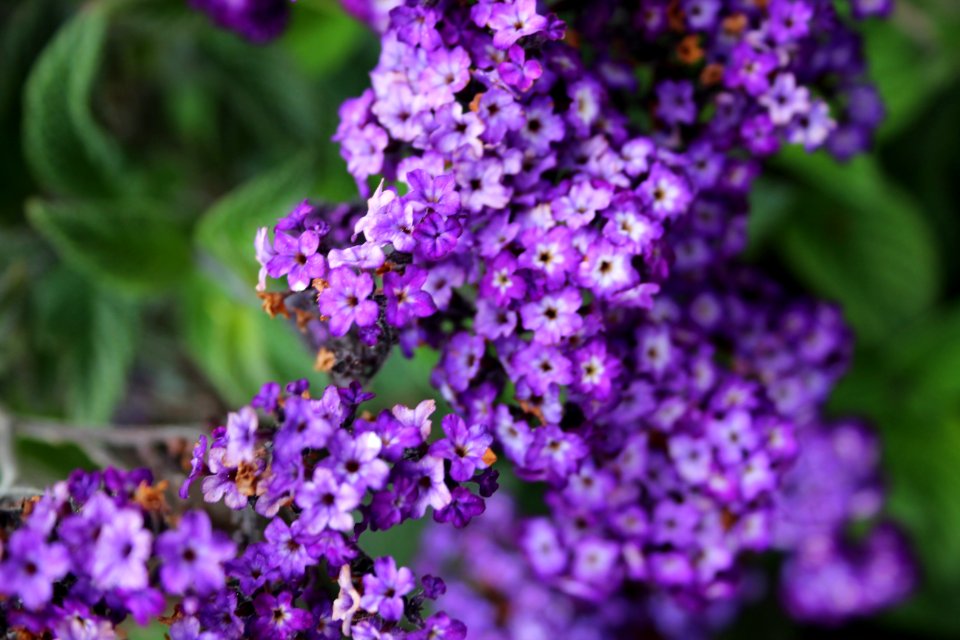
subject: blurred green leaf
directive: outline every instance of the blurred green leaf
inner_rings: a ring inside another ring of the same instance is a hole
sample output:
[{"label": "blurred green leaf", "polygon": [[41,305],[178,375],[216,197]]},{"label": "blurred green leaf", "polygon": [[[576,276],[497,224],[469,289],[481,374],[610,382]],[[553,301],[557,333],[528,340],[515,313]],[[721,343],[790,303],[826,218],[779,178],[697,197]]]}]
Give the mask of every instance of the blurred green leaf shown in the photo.
[{"label": "blurred green leaf", "polygon": [[98,468],[76,444],[52,444],[29,438],[21,438],[16,441],[15,450],[17,457],[21,483],[28,486],[43,487],[62,480],[75,469],[94,470]]},{"label": "blurred green leaf", "polygon": [[225,107],[236,113],[258,137],[263,148],[287,150],[292,143],[301,148],[311,146],[318,141],[318,89],[298,68],[284,51],[275,46],[257,47],[244,42],[233,35],[210,28],[199,43],[208,59],[208,80],[224,100]]},{"label": "blurred green leaf", "polygon": [[795,187],[785,180],[761,176],[755,183],[749,195],[748,238],[747,256],[753,256],[772,241],[788,217],[796,202]]},{"label": "blurred green leaf", "polygon": [[282,43],[306,72],[318,77],[341,68],[370,35],[369,29],[355,18],[346,14],[342,7],[333,0],[315,0],[308,2],[301,2],[283,39]]},{"label": "blurred green leaf", "polygon": [[65,261],[100,282],[136,292],[150,292],[175,284],[192,266],[187,234],[179,229],[167,211],[160,206],[142,201],[120,202],[114,201],[55,204],[35,200],[28,204],[28,216],[34,228],[50,242]]},{"label": "blurred green leaf", "polygon": [[307,196],[313,182],[316,165],[314,154],[306,153],[273,170],[255,178],[237,188],[219,200],[203,215],[196,229],[197,243],[212,254],[237,275],[251,283],[255,282],[257,267],[253,243],[257,227],[271,226],[298,202]]},{"label": "blurred green leaf", "polygon": [[867,416],[879,427],[884,447],[884,465],[889,481],[889,513],[907,529],[922,565],[922,582],[918,593],[908,603],[891,614],[891,621],[918,631],[945,634],[960,634],[960,618],[943,614],[960,607],[960,504],[960,492],[960,307],[916,321],[879,348],[859,352],[851,372],[840,384],[830,400],[832,412]]},{"label": "blurred green leaf", "polygon": [[21,313],[22,321],[10,339],[24,342],[28,347],[18,369],[10,372],[15,378],[6,380],[5,397],[11,399],[13,408],[26,411],[55,412],[58,405],[66,418],[91,424],[107,423],[125,391],[128,372],[134,358],[139,330],[139,309],[135,303],[96,286],[75,272],[62,266],[30,282],[32,293]]},{"label": "blurred green leaf", "polygon": [[869,61],[870,79],[874,82],[886,106],[887,116],[880,128],[880,138],[892,136],[915,119],[933,96],[956,76],[959,64],[955,56],[946,55],[941,42],[937,41],[935,34],[927,32],[928,26],[917,25],[914,13],[895,22],[886,20],[873,22],[866,26],[865,57]]},{"label": "blurred green leaf", "polygon": [[808,188],[797,190],[796,206],[778,238],[778,245],[795,274],[806,284],[820,294],[839,301],[862,341],[876,340],[927,309],[939,293],[940,282],[936,245],[926,221],[912,200],[884,177],[871,157],[863,157],[842,166],[823,154],[809,155],[798,149],[789,149],[780,156],[780,164]]},{"label": "blurred green leaf", "polygon": [[118,175],[123,164],[121,152],[115,141],[98,125],[91,108],[91,94],[98,71],[107,32],[110,3],[87,4],[67,23],[63,26],[43,52],[29,75],[25,93],[24,120],[24,147],[26,156],[37,179],[50,190],[65,194],[100,195],[117,190]]},{"label": "blurred green leaf", "polygon": [[0,29],[0,140],[7,141],[0,156],[0,218],[19,222],[23,214],[22,201],[34,187],[20,143],[22,114],[22,103],[21,92],[29,70],[60,18],[56,0],[28,0],[13,4],[4,15]]},{"label": "blurred green leaf", "polygon": [[288,323],[280,318],[272,319],[257,306],[252,290],[249,296],[235,296],[228,293],[222,283],[207,274],[196,274],[184,289],[181,301],[181,333],[191,356],[224,398],[234,405],[245,404],[263,383],[273,380],[283,382],[309,376],[316,384],[322,384],[326,377],[313,372],[313,356]]}]

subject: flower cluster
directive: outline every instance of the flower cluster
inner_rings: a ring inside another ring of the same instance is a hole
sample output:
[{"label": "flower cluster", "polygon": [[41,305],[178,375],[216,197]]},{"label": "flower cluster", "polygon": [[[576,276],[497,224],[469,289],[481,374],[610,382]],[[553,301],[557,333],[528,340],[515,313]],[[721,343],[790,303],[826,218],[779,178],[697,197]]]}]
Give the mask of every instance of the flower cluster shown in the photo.
[{"label": "flower cluster", "polygon": [[[759,162],[786,140],[814,148],[827,143],[840,120],[870,130],[882,112],[864,83],[852,36],[829,2],[775,1],[761,7],[721,2],[643,3],[634,14],[609,1],[558,17],[529,0],[472,4],[408,2],[391,10],[369,90],[343,105],[336,139],[361,192],[375,173],[399,185],[377,187],[349,237],[330,235],[329,226],[305,203],[257,238],[263,278],[286,276],[290,291],[306,293],[328,333],[313,332],[324,349],[332,345],[337,367],[360,346],[430,344],[442,353],[432,381],[469,424],[485,426],[522,479],[546,483],[550,517],[531,525],[520,542],[538,578],[580,598],[606,599],[630,582],[655,586],[690,604],[729,598],[737,591],[740,556],[770,548],[779,486],[796,453],[797,427],[814,417],[843,364],[845,329],[830,307],[782,311],[765,284],[733,271],[725,288],[714,276],[744,245],[746,197]],[[640,82],[633,68],[646,62],[653,75]],[[748,291],[759,295],[769,306],[750,304]]]},{"label": "flower cluster", "polygon": [[[834,307],[793,301],[774,286],[750,271],[724,272],[711,287],[667,289],[655,305],[655,328],[667,319],[684,341],[670,344],[671,358],[680,362],[679,348],[698,335],[703,356],[688,387],[665,381],[673,396],[657,391],[643,396],[645,408],[619,423],[614,410],[598,423],[611,449],[595,447],[563,488],[547,488],[548,517],[521,518],[502,497],[466,536],[430,531],[420,565],[426,571],[446,571],[450,586],[441,604],[483,639],[511,640],[529,637],[588,638],[650,627],[666,637],[697,638],[729,620],[746,593],[755,567],[737,550],[777,549],[787,555],[780,588],[788,611],[798,619],[827,623],[873,613],[903,599],[916,583],[915,569],[902,537],[889,523],[870,528],[860,542],[848,535],[851,523],[874,523],[882,514],[878,448],[874,434],[858,423],[821,424],[820,407],[845,365],[850,338]],[[661,587],[646,594],[618,587],[625,575],[627,580]],[[716,381],[713,392],[700,397],[697,381]],[[709,415],[726,403],[734,406],[723,421]],[[726,360],[739,375],[727,378],[718,362]],[[732,458],[740,463],[728,477],[723,476]],[[664,427],[663,419],[680,416]]]},{"label": "flower cluster", "polygon": [[[164,483],[154,485],[148,471],[77,473],[30,504],[0,550],[1,593],[0,622],[36,635],[50,632],[61,638],[113,638],[115,625],[129,617],[142,624],[165,613],[168,597],[177,599],[173,615],[166,617],[173,640],[247,638],[390,638],[463,640],[464,625],[441,612],[423,619],[424,603],[444,590],[441,580],[426,575],[420,585],[407,567],[398,567],[393,557],[369,558],[358,541],[364,530],[384,530],[434,509],[434,519],[461,527],[484,511],[485,501],[497,487],[489,434],[453,415],[442,420],[445,436],[428,442],[434,405],[429,400],[412,409],[398,406],[375,417],[357,413],[360,404],[371,397],[357,387],[327,387],[319,398],[311,398],[305,382],[294,382],[283,389],[271,383],[209,436],[201,436],[193,452],[190,473],[179,494],[186,500],[192,482],[201,481],[204,500],[247,512],[233,540],[216,528],[203,510],[174,515],[164,500]],[[468,488],[468,481],[477,484],[479,496]]]},{"label": "flower cluster", "polygon": [[775,545],[792,552],[782,574],[783,598],[793,617],[804,620],[841,621],[851,616],[875,613],[906,597],[917,582],[916,570],[905,541],[897,529],[887,524],[871,530],[860,540],[850,539],[845,532],[852,522],[870,522],[880,515],[884,498],[879,476],[879,446],[875,434],[858,422],[844,421],[833,424],[808,424],[800,434],[801,447],[797,462],[787,475],[775,520]]},{"label": "flower cluster", "polygon": [[[525,518],[503,505],[472,531],[440,538],[434,550],[465,557],[465,578],[445,600],[485,638],[591,637],[647,627],[682,638],[712,626],[737,606],[754,553],[774,549],[786,554],[782,592],[790,612],[801,619],[832,621],[877,610],[905,596],[914,575],[904,543],[892,527],[882,524],[857,543],[846,536],[850,521],[878,520],[882,506],[871,437],[854,425],[824,423],[821,406],[846,365],[850,337],[835,307],[795,299],[758,273],[734,264],[745,243],[747,199],[763,160],[788,143],[846,158],[866,148],[883,113],[848,18],[829,0],[656,0],[574,3],[527,0],[352,0],[343,4],[381,32],[382,51],[367,91],[342,105],[335,139],[367,207],[302,204],[256,238],[260,294],[269,313],[293,316],[318,350],[317,364],[339,384],[312,398],[303,383],[265,386],[252,403],[198,444],[183,495],[199,480],[204,499],[267,518],[262,540],[248,540],[237,557],[225,552],[214,599],[203,591],[210,576],[185,578],[164,564],[148,572],[148,589],[184,596],[173,624],[178,637],[256,637],[463,638],[464,627],[442,613],[422,621],[422,601],[442,594],[444,584],[426,576],[419,591],[409,570],[363,554],[358,536],[426,515],[460,529],[484,512],[497,483],[495,448],[520,479],[542,489],[545,514]],[[366,416],[357,409],[366,396],[354,382],[371,379],[397,344],[406,353],[423,344],[440,352],[432,382],[455,412],[442,420],[443,437],[430,441],[432,402]],[[263,40],[280,31],[289,6],[276,2],[195,3],[247,38]],[[94,573],[53,562],[44,583],[94,584]],[[146,541],[142,561],[176,548],[174,528]],[[852,19],[886,14],[888,0],[852,0]],[[17,587],[16,615],[54,607]],[[46,542],[69,546],[58,529]],[[119,606],[135,610],[120,586]]]},{"label": "flower cluster", "polygon": [[263,43],[270,41],[284,31],[289,19],[291,0],[189,0],[190,6],[206,14],[220,27],[234,32],[252,42]]}]

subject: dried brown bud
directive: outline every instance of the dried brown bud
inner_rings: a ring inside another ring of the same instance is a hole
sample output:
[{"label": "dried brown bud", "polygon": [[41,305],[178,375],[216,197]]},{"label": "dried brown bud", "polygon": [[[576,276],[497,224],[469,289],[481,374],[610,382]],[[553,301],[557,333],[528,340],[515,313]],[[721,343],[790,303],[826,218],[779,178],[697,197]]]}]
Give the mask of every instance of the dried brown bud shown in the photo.
[{"label": "dried brown bud", "polygon": [[677,47],[677,54],[680,60],[685,64],[695,64],[699,62],[703,59],[704,53],[699,43],[699,36],[691,33],[683,38]]},{"label": "dried brown bud", "polygon": [[139,505],[149,512],[168,513],[170,509],[167,503],[165,493],[169,485],[168,480],[163,480],[152,485],[142,481],[135,491],[133,498],[133,502]]},{"label": "dried brown bud", "polygon": [[285,302],[286,294],[277,292],[258,292],[258,296],[262,301],[262,306],[265,312],[273,318],[279,315],[285,318],[289,318],[290,314],[286,307]]},{"label": "dried brown bud", "polygon": [[705,66],[700,76],[700,83],[704,86],[710,86],[718,84],[723,80],[724,68],[720,63],[714,63]]},{"label": "dried brown bud", "polygon": [[320,372],[329,373],[337,362],[333,351],[327,348],[323,347],[317,351],[314,367],[315,370]]}]

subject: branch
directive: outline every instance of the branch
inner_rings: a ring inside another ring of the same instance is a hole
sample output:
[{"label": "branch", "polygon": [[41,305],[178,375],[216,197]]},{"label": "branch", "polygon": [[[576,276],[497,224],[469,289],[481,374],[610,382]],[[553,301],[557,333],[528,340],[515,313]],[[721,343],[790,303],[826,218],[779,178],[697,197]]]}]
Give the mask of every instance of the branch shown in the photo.
[{"label": "branch", "polygon": [[12,418],[13,434],[19,437],[26,437],[52,443],[74,443],[81,446],[93,442],[103,445],[122,447],[134,447],[155,444],[179,439],[194,440],[208,430],[201,425],[111,425],[107,427],[97,427],[43,420]]},{"label": "branch", "polygon": [[119,466],[108,451],[106,447],[131,448],[142,448],[177,440],[195,441],[200,434],[208,430],[201,425],[112,425],[105,427],[98,427],[10,415],[4,408],[0,406],[0,496],[29,492],[29,488],[14,487],[18,474],[14,448],[17,437],[29,438],[53,444],[72,443],[81,448],[93,461],[102,466]]}]

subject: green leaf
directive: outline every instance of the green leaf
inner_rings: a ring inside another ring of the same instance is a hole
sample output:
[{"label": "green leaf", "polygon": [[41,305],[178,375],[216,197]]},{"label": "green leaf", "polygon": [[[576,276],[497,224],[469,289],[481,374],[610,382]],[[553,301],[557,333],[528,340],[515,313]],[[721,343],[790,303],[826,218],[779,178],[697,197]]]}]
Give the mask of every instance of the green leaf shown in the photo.
[{"label": "green leaf", "polygon": [[955,78],[959,66],[955,55],[947,55],[942,42],[938,42],[934,33],[922,35],[905,28],[904,24],[885,20],[871,23],[865,28],[865,58],[869,61],[870,79],[874,82],[886,106],[887,116],[880,129],[880,138],[886,138],[895,134],[917,118],[932,96]]},{"label": "green leaf", "polygon": [[960,395],[960,313],[959,307],[920,320],[877,349],[859,352],[851,372],[840,384],[831,399],[831,411],[869,417],[880,430],[889,495],[888,512],[899,523],[905,526],[922,566],[922,581],[918,593],[890,615],[890,622],[917,631],[955,635],[960,634],[960,618],[952,614],[960,605],[960,502]]},{"label": "green leaf", "polygon": [[125,392],[128,372],[134,358],[139,327],[139,310],[135,303],[93,285],[75,272],[60,267],[37,282],[30,315],[31,325],[24,328],[28,340],[34,341],[30,366],[40,367],[39,371],[21,373],[34,377],[33,384],[27,386],[26,393],[49,392],[61,396],[65,418],[92,424],[107,423]]},{"label": "green leaf", "polygon": [[230,295],[218,279],[201,273],[192,278],[184,288],[180,306],[181,333],[191,356],[224,398],[234,405],[245,404],[263,383],[273,380],[283,382],[307,376],[320,385],[326,377],[313,372],[313,355],[288,323],[280,318],[272,319],[259,308],[253,295]]},{"label": "green leaf", "polygon": [[199,43],[207,59],[208,81],[218,94],[222,95],[225,108],[235,113],[260,140],[264,147],[287,151],[293,144],[301,148],[319,142],[317,120],[319,91],[282,50],[276,47],[256,47],[220,30],[212,28],[206,31]]},{"label": "green leaf", "polygon": [[162,207],[141,201],[125,203],[115,201],[54,204],[34,200],[28,204],[28,217],[35,229],[49,241],[65,261],[97,281],[135,292],[154,292],[157,288],[173,285],[190,269],[191,259],[188,238]]},{"label": "green leaf", "polygon": [[53,444],[26,437],[17,439],[15,450],[18,462],[19,483],[27,486],[44,487],[63,480],[75,469],[93,470],[97,469],[97,465],[93,463],[80,447],[74,444]]},{"label": "green leaf", "polygon": [[796,206],[778,239],[780,248],[796,275],[819,294],[840,301],[847,316],[863,341],[876,340],[923,312],[937,296],[940,286],[936,245],[926,221],[912,200],[883,176],[871,158],[862,157],[846,165],[839,165],[824,154],[808,155],[797,149],[790,149],[780,156],[780,164],[796,176],[806,188],[797,190]]},{"label": "green leaf", "polygon": [[24,112],[24,146],[27,159],[36,178],[49,189],[63,194],[100,195],[118,190],[117,179],[123,163],[121,151],[116,143],[99,125],[91,109],[91,93],[97,75],[107,31],[110,3],[84,6],[68,23],[63,26],[43,52],[31,72],[26,85]]},{"label": "green leaf", "polygon": [[293,15],[290,26],[281,42],[298,62],[302,68],[315,77],[319,77],[341,68],[357,51],[359,47],[372,44],[372,34],[362,23],[346,13],[335,1],[316,1],[314,2],[302,2]]},{"label": "green leaf", "polygon": [[271,226],[298,202],[307,196],[312,185],[316,167],[315,157],[308,153],[297,158],[240,186],[222,198],[204,214],[196,229],[196,239],[199,246],[211,253],[236,275],[251,283],[255,282],[257,270],[253,243],[257,227]]}]

